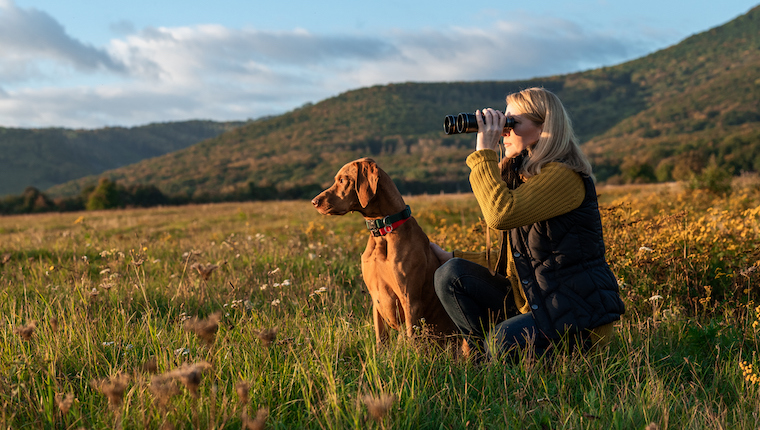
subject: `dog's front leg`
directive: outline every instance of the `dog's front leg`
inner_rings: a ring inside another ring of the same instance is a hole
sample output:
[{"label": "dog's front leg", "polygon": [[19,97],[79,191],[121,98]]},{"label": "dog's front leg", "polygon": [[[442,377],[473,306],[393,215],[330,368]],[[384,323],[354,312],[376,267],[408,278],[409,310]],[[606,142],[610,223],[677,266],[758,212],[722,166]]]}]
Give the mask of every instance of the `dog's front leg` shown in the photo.
[{"label": "dog's front leg", "polygon": [[388,337],[388,330],[387,325],[378,311],[377,306],[373,306],[373,318],[376,337],[376,341],[378,345],[383,343],[387,341]]}]

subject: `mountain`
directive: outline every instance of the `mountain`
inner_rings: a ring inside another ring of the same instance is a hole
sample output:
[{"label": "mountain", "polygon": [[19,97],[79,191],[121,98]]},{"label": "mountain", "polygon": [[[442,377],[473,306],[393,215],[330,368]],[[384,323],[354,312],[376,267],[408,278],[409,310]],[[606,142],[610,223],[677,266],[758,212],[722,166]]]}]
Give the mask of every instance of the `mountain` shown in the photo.
[{"label": "mountain", "polygon": [[119,167],[182,149],[208,138],[216,136],[244,124],[243,122],[184,121],[186,122],[158,123],[132,128],[115,127],[93,130],[76,130],[61,128],[27,129],[0,127],[0,196],[21,193],[28,186],[45,189],[54,185]]},{"label": "mountain", "polygon": [[[306,198],[331,181],[334,174],[346,162],[365,156],[373,156],[405,193],[469,190],[464,160],[474,147],[474,135],[445,136],[442,131],[443,116],[485,107],[503,107],[505,94],[525,88],[540,85],[556,93],[565,103],[585,150],[593,162],[598,181],[611,183],[666,181],[697,173],[711,162],[732,173],[760,170],[760,31],[760,6],[733,21],[689,38],[674,46],[617,66],[552,77],[518,81],[426,83],[403,83],[359,89],[275,117],[256,121],[178,151],[110,171],[102,175],[124,184],[153,184],[168,194],[184,195],[191,198],[224,194],[252,198],[267,196]],[[50,189],[51,195],[73,195],[99,179],[91,176]]]}]

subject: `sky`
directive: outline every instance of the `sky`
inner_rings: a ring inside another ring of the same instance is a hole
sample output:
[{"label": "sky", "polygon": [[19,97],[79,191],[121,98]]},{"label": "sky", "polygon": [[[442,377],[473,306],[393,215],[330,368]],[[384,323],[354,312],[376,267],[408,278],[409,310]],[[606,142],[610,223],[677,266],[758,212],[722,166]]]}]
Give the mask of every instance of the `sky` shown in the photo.
[{"label": "sky", "polygon": [[278,0],[136,0],[114,2],[99,0],[0,0],[0,127],[39,128],[43,127],[94,128],[201,119],[222,121],[251,119],[278,114],[358,88],[402,82],[440,82],[482,80],[515,80],[569,73],[614,65],[672,46],[692,35],[723,24],[751,10],[757,0],[637,0],[545,0],[533,2],[496,2],[436,0]]}]

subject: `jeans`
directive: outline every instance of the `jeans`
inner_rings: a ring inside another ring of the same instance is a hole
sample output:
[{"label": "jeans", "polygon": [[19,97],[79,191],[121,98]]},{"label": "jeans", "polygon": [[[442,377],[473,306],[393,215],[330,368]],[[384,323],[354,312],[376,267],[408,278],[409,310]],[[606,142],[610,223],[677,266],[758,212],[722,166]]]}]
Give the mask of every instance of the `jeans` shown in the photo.
[{"label": "jeans", "polygon": [[550,346],[552,342],[538,330],[532,313],[520,314],[516,307],[510,281],[502,275],[492,275],[488,269],[480,265],[461,258],[453,258],[444,263],[435,273],[435,288],[438,296],[447,312],[466,339],[471,350],[482,352],[488,356],[499,357],[505,354],[515,355],[529,346],[533,347],[536,354],[541,356]]}]

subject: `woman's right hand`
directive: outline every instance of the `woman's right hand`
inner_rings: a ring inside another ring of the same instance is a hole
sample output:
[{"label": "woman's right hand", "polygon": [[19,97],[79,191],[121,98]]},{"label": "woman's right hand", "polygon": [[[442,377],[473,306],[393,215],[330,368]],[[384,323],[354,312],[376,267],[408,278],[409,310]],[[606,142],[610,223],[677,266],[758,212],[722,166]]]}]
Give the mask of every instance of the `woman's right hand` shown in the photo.
[{"label": "woman's right hand", "polygon": [[482,110],[477,110],[475,114],[478,125],[478,129],[476,149],[479,150],[486,149],[497,150],[499,142],[503,136],[506,117],[504,113],[494,109],[489,108]]},{"label": "woman's right hand", "polygon": [[444,250],[438,245],[436,243],[430,242],[430,247],[433,252],[437,257],[442,264],[449,260],[453,258],[453,252],[449,252]]}]

